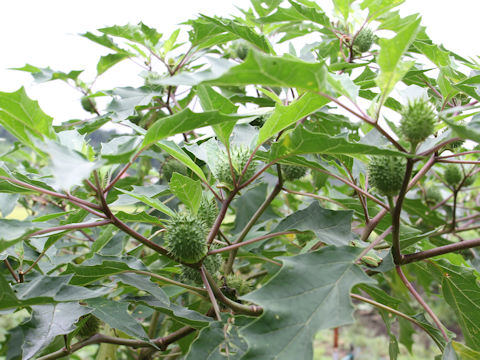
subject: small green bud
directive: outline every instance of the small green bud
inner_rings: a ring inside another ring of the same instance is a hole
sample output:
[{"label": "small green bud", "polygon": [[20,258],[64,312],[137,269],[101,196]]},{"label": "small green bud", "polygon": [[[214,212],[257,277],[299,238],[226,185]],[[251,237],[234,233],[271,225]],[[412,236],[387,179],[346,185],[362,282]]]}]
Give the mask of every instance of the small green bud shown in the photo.
[{"label": "small green bud", "polygon": [[447,166],[444,172],[444,179],[447,184],[453,187],[455,187],[459,185],[463,179],[463,177],[462,173],[460,169],[457,165],[453,164]]},{"label": "small green bud", "polygon": [[81,99],[81,104],[83,109],[88,112],[92,113],[96,113],[95,109],[96,107],[96,103],[94,99],[87,96],[83,96]]},{"label": "small green bud", "polygon": [[81,326],[78,331],[77,334],[80,338],[88,338],[92,336],[97,333],[98,333],[101,322],[98,318],[90,314],[89,314],[81,317],[80,317],[79,321],[79,325]]},{"label": "small green bud", "polygon": [[156,91],[157,92],[163,93],[165,89],[163,85],[159,84],[159,81],[162,80],[162,75],[158,73],[154,72],[148,72],[144,78],[144,86],[148,87]]},{"label": "small green bud", "polygon": [[425,201],[427,205],[432,206],[437,204],[444,200],[443,199],[443,198],[440,191],[437,187],[433,186],[427,188],[425,194]]},{"label": "small green bud", "polygon": [[[223,151],[220,155],[220,157],[216,167],[216,173],[217,179],[220,183],[220,185],[233,191],[234,186],[232,176],[232,172],[226,151]],[[244,146],[231,146],[230,151],[231,161],[235,176],[235,180],[238,181],[240,176],[250,157],[250,150]],[[255,167],[251,162],[245,173],[242,177],[242,182],[247,180],[255,173]]]},{"label": "small green bud", "polygon": [[161,173],[162,173],[164,178],[169,182],[174,172],[176,172],[182,175],[187,175],[187,167],[177,160],[173,158],[169,158],[171,159],[166,160],[163,165],[161,169]]},{"label": "small green bud", "polygon": [[236,54],[239,59],[243,60],[247,57],[249,49],[249,47],[245,42],[244,44],[243,42],[239,44],[236,49]]},{"label": "small green bud", "polygon": [[378,267],[381,263],[383,260],[379,257],[375,255],[376,256],[372,256],[366,255],[361,258],[361,262],[370,267]]},{"label": "small green bud", "polygon": [[375,37],[373,31],[368,28],[363,28],[359,33],[355,39],[354,45],[355,45],[359,52],[364,53],[362,52],[367,52],[371,47],[374,41]]},{"label": "small green bud", "polygon": [[401,118],[399,130],[403,138],[407,141],[415,145],[424,140],[434,132],[434,124],[436,116],[432,107],[429,102],[423,99],[418,99],[412,102],[411,102],[401,110],[402,120]]},{"label": "small green bud", "polygon": [[282,168],[282,174],[285,180],[289,181],[293,181],[294,180],[299,179],[305,175],[307,171],[307,168],[301,166],[289,165],[283,165]]},{"label": "small green bud", "polygon": [[178,213],[173,217],[171,218],[169,223],[166,227],[166,234],[164,238],[164,244],[171,254],[180,260],[187,263],[195,263],[199,261],[207,254],[208,248],[206,241],[207,230],[203,221],[187,213]]},{"label": "small green bud", "polygon": [[368,175],[370,184],[377,189],[380,194],[387,196],[393,196],[397,195],[401,188],[405,172],[405,162],[403,158],[386,156],[377,156],[372,158],[368,166]]}]

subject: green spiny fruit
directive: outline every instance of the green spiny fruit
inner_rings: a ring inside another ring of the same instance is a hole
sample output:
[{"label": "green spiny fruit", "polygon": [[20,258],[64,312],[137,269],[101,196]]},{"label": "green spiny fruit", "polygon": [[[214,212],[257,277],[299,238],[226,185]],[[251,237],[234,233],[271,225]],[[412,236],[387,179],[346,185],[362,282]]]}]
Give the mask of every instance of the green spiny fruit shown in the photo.
[{"label": "green spiny fruit", "polygon": [[207,230],[203,221],[187,213],[178,213],[171,218],[169,223],[166,227],[166,234],[164,238],[164,244],[171,254],[180,260],[187,263],[196,263],[202,259],[207,254],[208,248],[206,242]]},{"label": "green spiny fruit", "polygon": [[433,186],[426,188],[425,196],[425,200],[426,204],[432,206],[439,203],[443,200],[443,198],[440,191],[437,187]]},{"label": "green spiny fruit", "polygon": [[204,221],[207,227],[210,228],[212,227],[218,215],[218,210],[216,202],[214,198],[210,199],[206,198],[208,197],[203,196],[201,201],[199,210],[198,211],[198,216],[200,220]]},{"label": "green spiny fruit", "polygon": [[307,171],[307,168],[301,166],[289,165],[283,165],[282,168],[282,176],[283,174],[285,180],[289,181],[293,181],[294,180],[299,179],[305,175]]},{"label": "green spiny fruit", "polygon": [[377,156],[372,158],[368,166],[369,183],[376,188],[380,194],[387,196],[393,196],[397,195],[401,188],[405,172],[405,163],[404,158],[383,156]]},{"label": "green spiny fruit", "polygon": [[427,100],[422,99],[418,99],[412,102],[411,102],[401,110],[402,119],[401,117],[399,130],[403,138],[407,141],[415,145],[424,140],[434,132],[434,124],[436,116],[432,106]]},{"label": "green spiny fruit", "polygon": [[477,176],[474,175],[472,176],[467,176],[464,181],[462,186],[465,187],[471,186],[475,181],[475,177]]},{"label": "green spiny fruit", "polygon": [[[234,186],[233,182],[231,169],[226,151],[223,151],[220,155],[220,157],[216,167],[216,173],[217,179],[220,183],[220,186],[225,187],[228,189],[233,190]],[[250,156],[250,150],[244,146],[232,146],[230,149],[230,153],[232,165],[237,182]],[[255,168],[251,162],[242,178],[241,182],[249,179],[255,173]]]},{"label": "green spiny fruit", "polygon": [[161,169],[164,178],[169,182],[174,172],[176,172],[183,175],[187,175],[187,167],[177,160],[173,158],[169,158],[171,159],[166,160],[163,165]]},{"label": "green spiny fruit", "polygon": [[454,164],[452,164],[447,166],[444,172],[444,179],[447,184],[453,187],[454,187],[458,186],[461,182],[463,178],[462,172],[458,166]]},{"label": "green spiny fruit", "polygon": [[90,98],[87,96],[83,96],[81,99],[81,104],[83,109],[88,112],[92,113],[96,113],[96,103],[94,99],[95,98]]},{"label": "green spiny fruit", "polygon": [[159,73],[153,72],[148,72],[146,76],[144,78],[144,86],[156,88],[154,89],[158,91],[163,91],[164,87],[163,86],[158,84],[158,83],[162,78],[162,77]]},{"label": "green spiny fruit", "polygon": [[359,33],[356,38],[355,37],[354,43],[359,52],[363,53],[369,50],[374,42],[375,36],[372,30],[368,28],[363,28]]},{"label": "green spiny fruit", "polygon": [[98,331],[101,324],[100,320],[96,317],[90,314],[82,316],[79,320],[79,323],[83,323],[81,326],[78,330],[77,335],[81,338],[88,338],[99,332]]},{"label": "green spiny fruit", "polygon": [[236,289],[238,297],[244,295],[248,293],[252,290],[252,285],[249,281],[245,279],[240,276],[234,274],[230,274],[226,277],[225,282],[228,287]]},{"label": "green spiny fruit", "polygon": [[[216,254],[214,255],[210,255],[204,259],[203,264],[208,272],[213,275],[217,274],[222,264],[223,260],[220,254]],[[200,285],[203,281],[199,270],[183,265],[181,267],[181,278],[185,281],[191,281]]]}]

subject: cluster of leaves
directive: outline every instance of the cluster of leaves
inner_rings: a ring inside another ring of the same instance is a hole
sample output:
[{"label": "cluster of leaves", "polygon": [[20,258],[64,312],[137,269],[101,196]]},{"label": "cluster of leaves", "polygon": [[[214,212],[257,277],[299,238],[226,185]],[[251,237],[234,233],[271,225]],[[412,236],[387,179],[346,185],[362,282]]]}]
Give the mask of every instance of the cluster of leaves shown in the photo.
[{"label": "cluster of leaves", "polygon": [[[63,72],[27,65],[17,70],[30,72],[37,82],[62,80],[78,88],[87,118],[72,120],[57,126],[23,90],[0,94],[0,123],[16,140],[1,148],[0,163],[0,310],[5,318],[20,310],[29,314],[22,323],[8,331],[0,353],[7,359],[57,359],[93,345],[98,359],[118,356],[124,359],[150,359],[159,352],[172,358],[199,359],[312,359],[312,338],[319,331],[353,323],[353,304],[367,303],[380,311],[390,338],[390,357],[396,359],[400,344],[411,351],[415,331],[426,331],[446,359],[480,359],[479,235],[479,167],[480,117],[478,109],[480,65],[431,42],[417,14],[402,18],[394,8],[403,1],[334,1],[334,13],[327,15],[316,3],[306,0],[251,0],[252,7],[233,19],[203,16],[185,23],[189,28],[187,42],[181,42],[180,28],[167,37],[144,24],[107,27],[82,35],[112,52],[98,60],[98,76],[128,58],[141,65],[145,86],[95,90],[95,84],[81,79],[82,71]],[[456,341],[425,299],[435,296],[441,298],[455,313],[465,344]],[[94,146],[88,141],[107,123],[119,124],[132,130]],[[410,99],[403,104],[397,90],[403,89]],[[289,52],[279,56],[279,48],[288,42]],[[383,29],[395,33],[394,37],[382,38]],[[14,219],[9,214],[22,212],[27,216]],[[99,99],[109,104],[99,109]]]}]

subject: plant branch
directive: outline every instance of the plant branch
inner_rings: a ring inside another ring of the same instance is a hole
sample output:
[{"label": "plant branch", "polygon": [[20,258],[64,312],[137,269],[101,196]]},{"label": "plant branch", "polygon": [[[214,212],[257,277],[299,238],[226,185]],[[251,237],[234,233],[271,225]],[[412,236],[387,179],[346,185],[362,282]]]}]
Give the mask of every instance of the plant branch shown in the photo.
[{"label": "plant branch", "polygon": [[213,307],[215,314],[216,317],[218,321],[221,321],[220,310],[211,286],[210,287],[209,281],[206,275],[206,271],[204,266],[202,265],[200,268],[200,272],[202,280],[207,291],[208,296]]},{"label": "plant branch", "polygon": [[208,252],[208,255],[217,254],[223,252],[234,250],[235,250],[243,246],[267,239],[275,237],[290,234],[294,234],[298,232],[292,231],[283,231],[285,232],[280,232],[268,234],[252,239],[243,242],[237,243],[221,248],[212,250]]},{"label": "plant branch", "polygon": [[409,184],[413,168],[413,161],[410,157],[407,161],[406,168],[402,185],[394,207],[393,209],[390,209],[392,213],[392,254],[394,262],[397,265],[401,263],[402,257],[400,249],[400,216],[401,214],[403,201],[407,192],[408,192]]},{"label": "plant branch", "polygon": [[475,239],[462,241],[456,243],[450,244],[419,252],[411,254],[407,254],[403,256],[402,264],[406,264],[419,261],[449,253],[480,246],[480,238]]},{"label": "plant branch", "polygon": [[16,282],[19,283],[20,281],[20,280],[15,271],[8,260],[8,258],[6,258],[5,260],[4,258],[4,263],[7,268]]},{"label": "plant branch", "polygon": [[204,270],[204,273],[207,279],[216,298],[220,300],[224,304],[237,313],[242,314],[253,316],[258,316],[263,313],[263,309],[256,305],[244,305],[236,302],[224,296],[224,295],[217,285],[215,281],[211,275],[208,271]]},{"label": "plant branch", "polygon": [[0,176],[0,180],[5,180],[22,187],[26,188],[42,193],[52,196],[72,201],[86,206],[93,209],[102,210],[102,208],[100,205],[94,204],[84,200],[68,194],[69,195],[56,192],[41,188],[37,186],[32,185],[16,179],[3,176]]},{"label": "plant branch", "polygon": [[[282,188],[283,184],[283,178],[281,172],[281,168],[278,164],[277,167],[278,181],[274,188],[270,194],[267,198],[257,210],[248,222],[234,243],[234,245],[242,242],[248,233],[257,221],[275,198],[280,192]],[[229,255],[229,257],[225,265],[224,271],[226,275],[230,274],[232,271],[234,261],[238,251],[236,248],[232,248],[233,250]]]},{"label": "plant branch", "polygon": [[162,282],[167,283],[181,287],[192,291],[199,294],[204,294],[206,291],[206,289],[199,287],[197,287],[182,283],[172,279],[153,273],[147,271],[137,270],[128,270],[124,272],[129,272],[144,275],[149,276]]},{"label": "plant branch", "polygon": [[118,182],[128,169],[136,160],[140,155],[147,147],[145,147],[139,150],[133,157],[120,171],[112,181],[107,185],[103,191],[105,193],[106,193]]},{"label": "plant branch", "polygon": [[343,208],[347,208],[347,206],[338,201],[331,199],[327,197],[311,193],[309,193],[298,191],[291,190],[284,187],[283,186],[282,190],[288,193],[295,194],[297,195],[311,197],[319,200],[326,201],[333,203]]},{"label": "plant branch", "polygon": [[27,235],[30,237],[41,235],[52,232],[68,230],[75,230],[94,227],[106,225],[111,223],[111,220],[107,219],[109,220],[104,220],[96,222],[79,223],[63,225],[58,226],[46,229],[39,230],[33,233]]},{"label": "plant branch", "polygon": [[[50,354],[38,358],[38,360],[52,360],[64,357],[77,351],[84,347],[91,345],[105,343],[120,345],[124,345],[131,348],[150,348],[155,349],[151,342],[141,340],[127,339],[109,336],[102,334],[96,334],[89,338],[71,345],[69,349],[63,348]],[[163,351],[167,349],[168,345],[197,330],[188,326],[186,326],[164,337],[153,340],[153,343]]]},{"label": "plant branch", "polygon": [[413,296],[425,310],[430,316],[438,328],[441,332],[446,342],[450,341],[447,335],[443,326],[440,321],[436,315],[428,305],[418,293],[413,286],[408,280],[402,270],[400,266],[396,266],[396,270],[400,278],[404,284]]},{"label": "plant branch", "polygon": [[392,226],[390,226],[381,234],[364,249],[357,258],[356,263],[360,263],[361,262],[361,258],[364,256],[371,250],[376,246],[382,241],[383,241],[386,236],[392,232]]},{"label": "plant branch", "polygon": [[238,190],[234,189],[229,195],[222,203],[222,205],[218,215],[208,235],[207,240],[207,245],[208,243],[209,247],[215,238],[220,228],[222,222],[228,210],[228,208],[231,202],[235,196]]}]

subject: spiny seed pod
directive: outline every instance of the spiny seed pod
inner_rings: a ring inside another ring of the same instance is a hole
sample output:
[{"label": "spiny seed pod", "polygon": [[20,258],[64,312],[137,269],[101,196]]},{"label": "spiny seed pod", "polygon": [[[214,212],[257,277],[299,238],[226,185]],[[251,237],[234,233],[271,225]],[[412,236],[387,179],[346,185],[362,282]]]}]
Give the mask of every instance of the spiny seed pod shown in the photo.
[{"label": "spiny seed pod", "polygon": [[368,28],[363,28],[359,33],[356,38],[355,37],[354,43],[359,52],[363,53],[364,52],[368,51],[371,47],[374,41],[375,36],[373,32]]},{"label": "spiny seed pod", "polygon": [[459,185],[463,179],[463,177],[462,173],[460,169],[457,165],[453,164],[447,166],[444,172],[444,179],[447,184],[453,187],[455,187]]},{"label": "spiny seed pod", "polygon": [[440,191],[437,187],[432,186],[427,188],[425,194],[425,201],[427,205],[431,206],[435,205],[439,203],[443,200],[443,198]]},{"label": "spiny seed pod", "polygon": [[169,158],[171,159],[166,160],[163,165],[161,169],[164,178],[169,182],[174,172],[176,172],[183,175],[187,175],[187,167],[177,160],[173,158]]},{"label": "spiny seed pod", "polygon": [[283,165],[281,169],[282,169],[282,174],[285,180],[289,181],[293,181],[294,180],[299,179],[305,175],[307,171],[307,168],[301,166],[289,165]]},{"label": "spiny seed pod", "polygon": [[210,199],[204,196],[201,201],[199,210],[198,211],[198,218],[204,222],[208,228],[212,227],[218,215],[218,210],[216,202],[214,198]]},{"label": "spiny seed pod", "polygon": [[475,181],[476,176],[474,175],[472,176],[470,176],[466,177],[464,181],[462,186],[464,187],[468,187],[472,185]]},{"label": "spiny seed pod", "polygon": [[[214,255],[210,255],[204,259],[203,264],[208,272],[213,275],[217,274],[223,262],[223,260],[220,254],[216,254]],[[181,278],[185,281],[191,281],[200,285],[203,281],[199,270],[191,268],[187,266],[181,265]]]},{"label": "spiny seed pod", "polygon": [[[79,329],[77,333],[77,335],[81,338],[88,338],[92,336],[97,333],[98,333],[101,323],[99,319],[94,316],[90,314],[82,316],[79,320],[79,323],[83,323]],[[82,320],[86,319],[86,321]]]},{"label": "spiny seed pod", "polygon": [[207,254],[208,248],[206,242],[207,231],[204,222],[188,213],[178,213],[171,218],[169,223],[166,227],[166,234],[164,238],[164,244],[171,254],[180,260],[187,263],[195,263],[199,261]]},{"label": "spiny seed pod", "polygon": [[387,196],[393,196],[397,195],[401,188],[405,172],[405,163],[404,158],[384,156],[377,156],[372,158],[368,166],[369,183],[376,188],[380,194]]},{"label": "spiny seed pod", "polygon": [[415,145],[424,140],[434,132],[434,124],[436,116],[432,106],[427,100],[421,98],[411,102],[401,110],[402,119],[401,117],[399,130],[403,138],[407,141]]},{"label": "spiny seed pod", "polygon": [[159,73],[153,72],[148,72],[148,73],[144,78],[144,86],[146,86],[151,88],[155,88],[156,91],[163,92],[164,88],[162,85],[158,84],[158,83],[162,78],[162,77]]},{"label": "spiny seed pod", "polygon": [[225,282],[228,287],[236,289],[238,297],[244,295],[248,293],[252,290],[252,283],[245,279],[240,276],[234,274],[230,274],[226,277]]},{"label": "spiny seed pod", "polygon": [[83,109],[86,111],[91,113],[95,113],[96,103],[94,99],[95,98],[90,98],[87,96],[83,96],[81,99],[81,104]]},{"label": "spiny seed pod", "polygon": [[[243,170],[247,163],[250,156],[250,150],[244,146],[232,146],[230,149],[230,153],[232,165],[237,182]],[[217,180],[220,182],[220,186],[225,187],[231,190],[234,188],[231,169],[227,154],[224,150],[220,155],[220,158],[217,164],[216,171]],[[242,178],[243,181],[247,180],[254,174],[255,168],[251,162]]]}]

